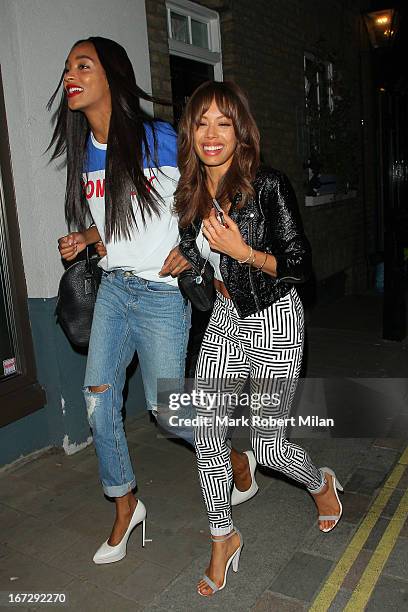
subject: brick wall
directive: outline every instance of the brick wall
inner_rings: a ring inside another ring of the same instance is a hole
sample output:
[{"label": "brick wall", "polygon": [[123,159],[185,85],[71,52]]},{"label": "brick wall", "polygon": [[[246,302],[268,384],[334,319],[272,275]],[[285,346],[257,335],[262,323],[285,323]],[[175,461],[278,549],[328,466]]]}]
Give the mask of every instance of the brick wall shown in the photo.
[{"label": "brick wall", "polygon": [[[167,25],[166,8],[164,0],[145,0],[151,73],[152,85],[152,95],[163,100],[171,102],[172,95],[171,88],[169,52],[167,38]],[[166,106],[159,104],[155,104],[154,107],[155,116],[173,122],[173,111],[171,106]]]},{"label": "brick wall", "polygon": [[[262,152],[266,162],[283,171],[289,176],[297,193],[306,231],[313,247],[314,265],[317,280],[323,280],[343,270],[346,274],[346,292],[357,292],[365,289],[371,280],[367,257],[376,249],[376,226],[375,221],[376,199],[374,110],[372,101],[369,45],[361,20],[358,2],[335,0],[316,0],[306,3],[301,0],[207,0],[196,3],[219,11],[221,24],[222,56],[224,79],[232,79],[239,83],[247,93],[262,136]],[[304,206],[305,154],[303,131],[304,111],[303,53],[312,50],[320,38],[326,39],[328,46],[343,57],[353,86],[353,106],[350,119],[359,135],[358,161],[360,182],[357,198],[310,208]],[[171,88],[168,59],[166,53],[165,0],[146,0],[153,86],[156,95]]]}]

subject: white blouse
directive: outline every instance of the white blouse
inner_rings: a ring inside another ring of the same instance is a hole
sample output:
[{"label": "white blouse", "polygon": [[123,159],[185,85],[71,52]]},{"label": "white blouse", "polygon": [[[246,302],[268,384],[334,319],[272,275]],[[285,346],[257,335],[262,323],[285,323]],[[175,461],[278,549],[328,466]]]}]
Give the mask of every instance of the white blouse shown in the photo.
[{"label": "white blouse", "polygon": [[222,282],[223,280],[220,270],[220,253],[211,249],[209,245],[208,241],[205,237],[202,232],[202,224],[200,230],[198,234],[196,239],[196,243],[201,255],[204,259],[208,258],[208,262],[211,264],[214,269],[214,278]]}]

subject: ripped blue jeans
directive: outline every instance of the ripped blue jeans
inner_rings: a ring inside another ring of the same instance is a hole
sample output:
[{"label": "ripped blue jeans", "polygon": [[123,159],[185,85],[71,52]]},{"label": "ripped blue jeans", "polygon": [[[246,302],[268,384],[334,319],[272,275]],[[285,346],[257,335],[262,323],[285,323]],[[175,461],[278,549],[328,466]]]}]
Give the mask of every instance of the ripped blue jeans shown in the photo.
[{"label": "ripped blue jeans", "polygon": [[[95,307],[84,385],[84,392],[89,422],[92,432],[99,464],[99,471],[104,493],[110,497],[121,497],[134,488],[136,482],[129,454],[122,418],[123,391],[127,367],[137,351],[148,409],[153,411],[160,423],[158,404],[158,381],[166,378],[172,381],[172,389],[179,393],[183,391],[185,361],[190,325],[190,308],[181,295],[178,288],[163,282],[148,281],[123,270],[117,270],[103,275]],[[102,392],[91,392],[88,387],[107,387]],[[187,432],[191,439],[194,434]]]}]

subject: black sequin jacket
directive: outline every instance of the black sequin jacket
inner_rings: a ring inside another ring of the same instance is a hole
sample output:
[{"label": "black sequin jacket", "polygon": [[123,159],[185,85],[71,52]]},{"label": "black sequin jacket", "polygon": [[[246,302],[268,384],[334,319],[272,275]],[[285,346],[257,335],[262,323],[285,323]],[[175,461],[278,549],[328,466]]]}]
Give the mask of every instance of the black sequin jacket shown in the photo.
[{"label": "black sequin jacket", "polygon": [[[256,196],[250,199],[244,207],[240,208],[235,207],[241,197],[239,193],[234,197],[229,215],[237,224],[245,242],[255,250],[273,254],[277,261],[277,278],[253,267],[240,263],[227,255],[221,254],[220,269],[224,283],[240,317],[244,318],[262,310],[286,295],[294,284],[304,282],[311,272],[311,249],[304,232],[294,192],[286,176],[272,168],[260,166],[253,184]],[[196,239],[202,220],[197,218],[192,224],[185,228],[180,228],[180,251],[198,272],[204,263],[196,243]]]}]

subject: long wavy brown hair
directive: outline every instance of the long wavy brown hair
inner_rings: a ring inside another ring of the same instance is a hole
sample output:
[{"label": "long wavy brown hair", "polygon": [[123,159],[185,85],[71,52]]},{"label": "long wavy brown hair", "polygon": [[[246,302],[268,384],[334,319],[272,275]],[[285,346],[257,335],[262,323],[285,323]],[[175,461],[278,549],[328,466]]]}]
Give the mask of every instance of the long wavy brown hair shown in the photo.
[{"label": "long wavy brown hair", "polygon": [[175,210],[178,214],[180,226],[185,227],[195,219],[206,217],[211,206],[211,197],[207,187],[205,166],[194,151],[194,136],[202,117],[208,110],[213,100],[222,114],[232,121],[237,141],[237,145],[231,165],[219,182],[216,197],[222,207],[226,207],[238,192],[242,195],[239,206],[243,206],[254,193],[252,184],[260,161],[260,140],[259,131],[249,108],[248,99],[238,85],[232,82],[223,82],[207,81],[198,87],[188,101],[179,125],[178,150],[178,163],[181,174],[175,194]]}]

